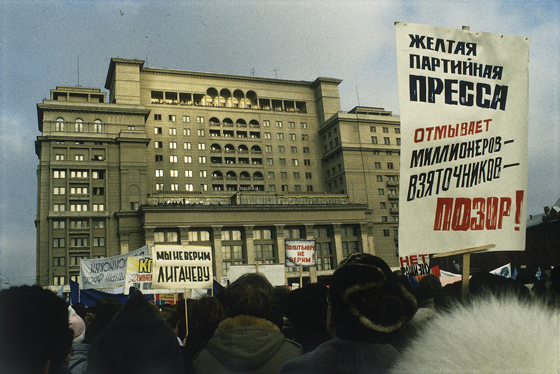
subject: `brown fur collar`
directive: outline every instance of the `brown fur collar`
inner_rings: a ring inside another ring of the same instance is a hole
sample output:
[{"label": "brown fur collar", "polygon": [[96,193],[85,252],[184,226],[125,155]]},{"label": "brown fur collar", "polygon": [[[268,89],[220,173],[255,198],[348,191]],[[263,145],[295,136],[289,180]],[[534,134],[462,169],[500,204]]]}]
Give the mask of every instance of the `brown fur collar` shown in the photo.
[{"label": "brown fur collar", "polygon": [[280,331],[280,329],[273,323],[267,320],[247,315],[239,315],[232,318],[227,318],[222,321],[217,328],[215,334],[232,328],[241,327],[247,327],[251,326],[256,327],[265,327]]}]

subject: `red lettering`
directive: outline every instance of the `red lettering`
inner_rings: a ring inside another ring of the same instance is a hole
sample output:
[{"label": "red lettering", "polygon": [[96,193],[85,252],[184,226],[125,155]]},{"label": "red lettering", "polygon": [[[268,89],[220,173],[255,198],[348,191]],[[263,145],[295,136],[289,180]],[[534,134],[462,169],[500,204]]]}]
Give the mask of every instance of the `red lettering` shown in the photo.
[{"label": "red lettering", "polygon": [[[434,231],[464,231],[494,230],[503,228],[504,218],[511,216],[512,204],[512,198],[508,197],[490,197],[486,198],[478,197],[473,199],[467,198],[438,198],[436,207],[434,225]],[[410,257],[410,263],[406,260],[407,265],[413,265],[417,264],[417,258]],[[404,262],[401,257],[401,267]]]},{"label": "red lettering", "polygon": [[410,266],[409,260],[408,256],[404,257],[401,257],[399,258],[400,262],[400,266],[403,267],[406,262],[407,267],[408,266]]}]

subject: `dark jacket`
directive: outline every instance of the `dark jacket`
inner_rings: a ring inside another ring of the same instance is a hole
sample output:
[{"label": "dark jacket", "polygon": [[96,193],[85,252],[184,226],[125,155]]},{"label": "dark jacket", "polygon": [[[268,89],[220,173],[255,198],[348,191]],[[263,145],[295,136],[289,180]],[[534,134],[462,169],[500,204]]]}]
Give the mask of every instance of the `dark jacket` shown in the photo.
[{"label": "dark jacket", "polygon": [[343,340],[338,338],[334,338],[320,345],[314,350],[306,354],[296,358],[286,363],[281,369],[281,374],[373,374],[388,373],[391,367],[399,354],[397,350],[392,346],[388,344],[378,344]]},{"label": "dark jacket", "polygon": [[269,374],[278,373],[282,365],[287,361],[301,355],[302,350],[300,345],[286,338],[275,324],[264,319],[243,315],[232,318],[228,318],[221,322],[213,336],[206,347],[198,353],[194,360],[192,372],[198,374],[214,373],[218,374],[237,373],[258,373]]}]

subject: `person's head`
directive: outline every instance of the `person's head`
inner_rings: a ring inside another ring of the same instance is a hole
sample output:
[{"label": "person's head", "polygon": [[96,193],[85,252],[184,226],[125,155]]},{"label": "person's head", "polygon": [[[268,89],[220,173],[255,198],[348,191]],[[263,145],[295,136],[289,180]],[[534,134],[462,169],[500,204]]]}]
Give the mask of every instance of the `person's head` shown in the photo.
[{"label": "person's head", "polygon": [[362,253],[357,253],[351,255],[343,261],[332,277],[329,293],[329,312],[328,321],[329,325],[340,338],[347,340],[381,342],[388,338],[390,334],[396,331],[406,324],[415,313],[417,309],[417,303],[406,278],[394,275],[388,265],[381,259],[373,255]]},{"label": "person's head", "polygon": [[95,310],[95,314],[91,322],[87,327],[85,335],[84,343],[91,344],[95,338],[105,327],[111,320],[116,313],[123,307],[119,300],[107,299],[98,300],[94,309]]},{"label": "person's head", "polygon": [[161,309],[161,313],[164,319],[173,330],[176,334],[179,321],[179,317],[176,308],[166,307]]},{"label": "person's head", "polygon": [[284,313],[287,318],[288,325],[284,327],[284,334],[295,340],[302,345],[304,353],[311,351],[323,342],[329,339],[329,335],[326,328],[326,314],[328,289],[326,285],[318,283],[311,283],[290,292],[287,297]]},{"label": "person's head", "polygon": [[177,373],[182,371],[182,358],[176,335],[168,324],[150,305],[140,291],[135,291],[122,308],[112,319],[105,328],[97,336],[91,344],[89,351],[87,374],[113,374],[122,373],[157,374]]},{"label": "person's head", "polygon": [[189,309],[189,313],[193,320],[197,326],[213,327],[215,328],[225,317],[225,311],[223,305],[216,297],[208,296],[204,296],[193,302]]},{"label": "person's head", "polygon": [[269,315],[272,305],[273,287],[267,279],[262,275],[258,273],[251,273],[243,275],[226,288],[226,309],[228,316],[233,317],[239,315],[247,315],[266,319]]},{"label": "person's head", "polygon": [[438,293],[442,291],[442,286],[440,280],[436,276],[432,274],[428,274],[420,279],[418,283],[418,286],[416,290],[417,300],[419,305],[424,301],[429,299],[433,299]]},{"label": "person's head", "polygon": [[0,367],[3,372],[10,373],[46,373],[51,365],[57,366],[65,361],[70,351],[73,333],[68,326],[68,304],[54,293],[37,286],[22,286],[0,291]]},{"label": "person's head", "polygon": [[69,326],[73,332],[73,339],[72,343],[75,344],[80,343],[84,340],[85,336],[86,327],[85,323],[82,318],[78,315],[72,306],[68,307],[69,322]]}]

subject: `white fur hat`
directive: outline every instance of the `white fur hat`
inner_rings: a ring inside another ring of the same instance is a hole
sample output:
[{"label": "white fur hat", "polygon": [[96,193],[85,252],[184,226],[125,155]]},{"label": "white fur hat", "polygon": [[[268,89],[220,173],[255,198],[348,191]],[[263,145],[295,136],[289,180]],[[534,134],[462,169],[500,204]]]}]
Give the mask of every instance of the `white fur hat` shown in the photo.
[{"label": "white fur hat", "polygon": [[532,373],[556,373],[560,366],[560,311],[537,302],[521,301],[515,297],[497,298],[493,296],[475,300],[466,306],[459,305],[449,313],[443,313],[427,323],[396,364],[391,373]]}]

